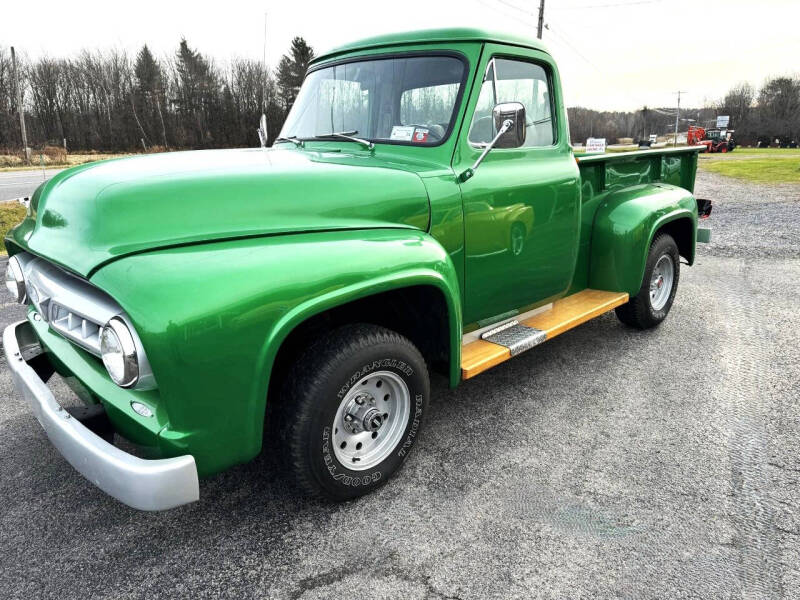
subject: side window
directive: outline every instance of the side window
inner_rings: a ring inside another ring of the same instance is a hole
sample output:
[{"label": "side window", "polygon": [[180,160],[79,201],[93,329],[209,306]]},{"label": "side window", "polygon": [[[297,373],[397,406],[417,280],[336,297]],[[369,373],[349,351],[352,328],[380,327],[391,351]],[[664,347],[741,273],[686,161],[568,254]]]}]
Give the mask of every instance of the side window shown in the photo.
[{"label": "side window", "polygon": [[497,104],[496,98],[494,76],[494,60],[489,65],[483,81],[470,128],[468,138],[470,143],[476,144],[487,143],[491,141],[496,133],[492,117],[492,110],[495,104]]},{"label": "side window", "polygon": [[534,63],[498,58],[492,60],[486,72],[470,129],[469,140],[472,144],[489,143],[496,133],[492,117],[492,109],[495,104],[506,102],[518,102],[524,105],[526,112],[526,138],[523,147],[549,146],[555,143],[554,126],[551,109],[551,96],[547,74],[543,67]]}]

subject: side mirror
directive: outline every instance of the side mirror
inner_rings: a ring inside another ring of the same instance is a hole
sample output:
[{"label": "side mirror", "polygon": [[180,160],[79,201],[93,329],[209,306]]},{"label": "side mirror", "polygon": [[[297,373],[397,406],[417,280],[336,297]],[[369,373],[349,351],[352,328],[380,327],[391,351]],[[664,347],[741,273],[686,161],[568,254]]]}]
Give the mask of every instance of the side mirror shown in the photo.
[{"label": "side mirror", "polygon": [[498,148],[515,148],[520,147],[524,144],[526,137],[526,112],[523,104],[516,102],[509,102],[495,105],[492,112],[496,131],[500,131],[504,122],[510,119],[513,125],[497,140],[494,147]]},{"label": "side mirror", "polygon": [[268,139],[267,128],[267,120],[266,115],[262,113],[260,120],[258,129],[258,133],[260,144],[262,148],[267,146]]},{"label": "side mirror", "polygon": [[467,169],[458,176],[458,181],[462,183],[471,178],[484,159],[493,148],[516,148],[523,145],[526,137],[526,125],[525,108],[521,103],[515,102],[496,104],[492,112],[497,133],[493,139],[485,146],[483,151],[471,168]]}]

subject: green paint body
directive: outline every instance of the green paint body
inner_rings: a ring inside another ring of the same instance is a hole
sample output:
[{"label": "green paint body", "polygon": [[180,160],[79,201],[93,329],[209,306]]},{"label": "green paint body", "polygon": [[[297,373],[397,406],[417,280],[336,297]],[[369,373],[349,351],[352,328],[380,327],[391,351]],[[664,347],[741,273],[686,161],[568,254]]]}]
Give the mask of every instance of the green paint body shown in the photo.
[{"label": "green paint body", "polygon": [[[449,380],[454,387],[460,380],[461,339],[463,332],[588,287],[632,293],[638,291],[650,242],[660,226],[684,218],[693,231],[688,262],[694,259],[697,212],[692,194],[697,156],[693,148],[575,159],[571,151],[557,65],[540,43],[476,30],[443,30],[370,39],[316,58],[315,65],[345,58],[415,51],[455,51],[467,59],[469,70],[453,133],[442,145],[430,147],[378,144],[372,152],[348,141],[307,142],[303,149],[285,143],[276,148],[186,152],[128,158],[80,166],[59,173],[34,193],[29,216],[8,235],[11,254],[24,250],[50,260],[108,292],[126,310],[142,339],[160,387],[146,392],[120,389],[111,382],[100,361],[48,330],[46,323],[32,323],[59,372],[73,379],[87,397],[103,403],[119,433],[163,457],[192,453],[202,477],[253,458],[261,450],[267,393],[275,358],[285,337],[308,318],[351,301],[393,289],[422,285],[438,289],[446,303],[450,343]],[[549,68],[557,133],[553,147],[493,150],[471,179],[459,184],[458,177],[481,153],[466,138],[487,61],[495,55],[536,62]],[[129,408],[134,398],[153,408],[155,418],[143,418]]]}]

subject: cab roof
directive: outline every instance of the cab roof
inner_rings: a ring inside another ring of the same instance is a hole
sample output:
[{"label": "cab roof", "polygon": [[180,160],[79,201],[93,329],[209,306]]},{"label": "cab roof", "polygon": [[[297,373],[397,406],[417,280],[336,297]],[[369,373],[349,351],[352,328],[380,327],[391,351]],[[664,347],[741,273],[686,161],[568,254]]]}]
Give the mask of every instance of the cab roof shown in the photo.
[{"label": "cab roof", "polygon": [[492,42],[534,49],[549,53],[545,45],[539,40],[507,32],[500,32],[474,28],[441,28],[394,33],[362,39],[334,48],[315,58],[311,64],[322,62],[349,52],[390,46],[450,42]]}]

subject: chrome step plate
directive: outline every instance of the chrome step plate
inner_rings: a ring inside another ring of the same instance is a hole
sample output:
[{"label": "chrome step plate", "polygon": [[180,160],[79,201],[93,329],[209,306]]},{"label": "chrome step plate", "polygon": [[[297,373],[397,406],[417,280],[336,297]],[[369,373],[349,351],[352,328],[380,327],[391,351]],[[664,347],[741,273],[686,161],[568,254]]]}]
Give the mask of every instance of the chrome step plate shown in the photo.
[{"label": "chrome step plate", "polygon": [[511,321],[486,332],[480,337],[484,340],[508,348],[512,357],[516,355],[532,348],[546,340],[546,332],[538,329],[519,324],[517,321]]}]

